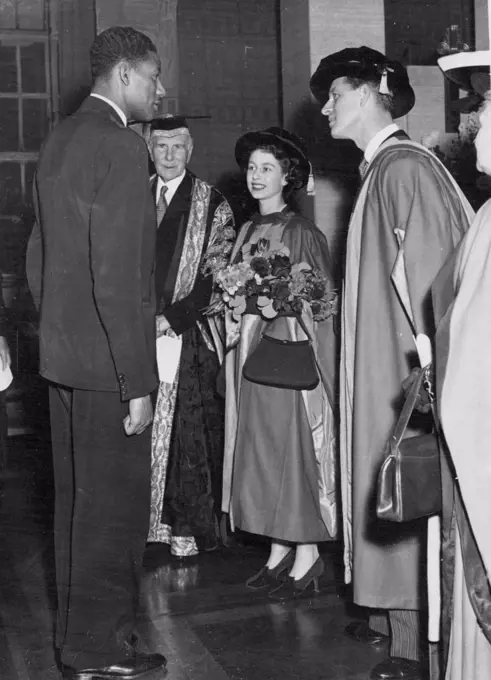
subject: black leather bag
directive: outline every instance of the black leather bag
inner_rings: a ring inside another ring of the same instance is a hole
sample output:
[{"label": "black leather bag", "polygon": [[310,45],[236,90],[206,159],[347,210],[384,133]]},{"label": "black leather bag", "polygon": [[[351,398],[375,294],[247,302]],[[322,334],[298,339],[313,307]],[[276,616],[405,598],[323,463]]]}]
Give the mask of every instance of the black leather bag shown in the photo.
[{"label": "black leather bag", "polygon": [[425,369],[421,369],[409,392],[394,431],[387,444],[387,456],[380,470],[378,479],[376,512],[379,519],[395,522],[405,522],[441,513],[442,499],[439,446],[436,434],[427,434],[403,439],[411,415],[414,409],[425,374]]},{"label": "black leather bag", "polygon": [[296,317],[300,325],[309,339],[297,341],[279,339],[263,334],[256,348],[245,361],[243,368],[243,377],[252,382],[262,385],[286,389],[299,390],[312,390],[316,388],[320,381],[310,335],[301,317]]}]

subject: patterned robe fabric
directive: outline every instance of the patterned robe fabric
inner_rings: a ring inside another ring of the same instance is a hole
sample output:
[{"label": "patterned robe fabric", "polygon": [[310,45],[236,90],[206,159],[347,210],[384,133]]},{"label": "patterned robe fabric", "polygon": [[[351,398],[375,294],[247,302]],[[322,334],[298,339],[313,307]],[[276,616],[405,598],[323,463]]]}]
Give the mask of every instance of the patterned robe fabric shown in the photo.
[{"label": "patterned robe fabric", "polygon": [[188,172],[171,202],[159,227],[157,241],[157,296],[160,301],[159,313],[165,315],[171,326],[170,335],[182,335],[183,342],[180,366],[173,384],[159,383],[152,437],[152,471],[150,528],[148,541],[170,543],[172,554],[182,557],[197,554],[200,543],[206,547],[216,546],[217,518],[220,507],[220,491],[223,450],[223,407],[215,393],[214,387],[222,350],[219,346],[218,334],[207,323],[200,311],[209,304],[212,291],[212,277],[204,277],[201,270],[207,249],[223,237],[223,231],[235,224],[230,206],[216,189]]}]

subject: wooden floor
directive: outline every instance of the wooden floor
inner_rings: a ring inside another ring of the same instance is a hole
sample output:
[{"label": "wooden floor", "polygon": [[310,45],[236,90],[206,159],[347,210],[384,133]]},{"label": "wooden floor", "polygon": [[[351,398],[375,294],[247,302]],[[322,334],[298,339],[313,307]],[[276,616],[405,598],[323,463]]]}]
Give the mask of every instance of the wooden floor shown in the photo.
[{"label": "wooden floor", "polygon": [[[141,598],[142,612],[139,632],[150,651],[161,651],[168,659],[167,680],[359,680],[368,678],[371,667],[386,658],[387,649],[369,649],[344,637],[343,629],[353,613],[345,604],[339,545],[329,545],[322,549],[327,569],[322,592],[314,598],[284,605],[273,603],[266,596],[253,594],[243,586],[246,578],[263,565],[267,548],[243,535],[236,546],[201,555],[193,561],[183,562],[171,557],[166,546],[151,545],[147,551]],[[20,439],[11,442],[7,463],[0,476],[1,503],[0,508],[0,680],[59,680],[53,649],[53,540],[51,524],[53,499],[50,458],[45,446]],[[150,680],[165,677],[160,673]]]}]

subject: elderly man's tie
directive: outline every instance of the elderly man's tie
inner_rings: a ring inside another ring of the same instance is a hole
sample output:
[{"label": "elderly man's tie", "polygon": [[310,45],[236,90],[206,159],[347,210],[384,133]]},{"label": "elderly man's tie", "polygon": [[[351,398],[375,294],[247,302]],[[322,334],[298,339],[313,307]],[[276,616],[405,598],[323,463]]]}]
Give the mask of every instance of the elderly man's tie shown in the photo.
[{"label": "elderly man's tie", "polygon": [[168,206],[165,196],[169,186],[163,185],[161,189],[158,202],[156,207],[157,219],[157,227],[159,226],[165,213]]}]

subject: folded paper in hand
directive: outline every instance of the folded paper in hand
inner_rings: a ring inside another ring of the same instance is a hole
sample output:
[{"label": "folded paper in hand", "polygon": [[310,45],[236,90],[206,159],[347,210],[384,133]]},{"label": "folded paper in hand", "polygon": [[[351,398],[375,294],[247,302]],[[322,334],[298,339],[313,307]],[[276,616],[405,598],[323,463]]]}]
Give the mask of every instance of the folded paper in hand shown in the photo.
[{"label": "folded paper in hand", "polygon": [[164,335],[157,338],[157,360],[159,381],[172,384],[175,379],[179,365],[182,346],[182,336],[172,337],[169,335]]}]

